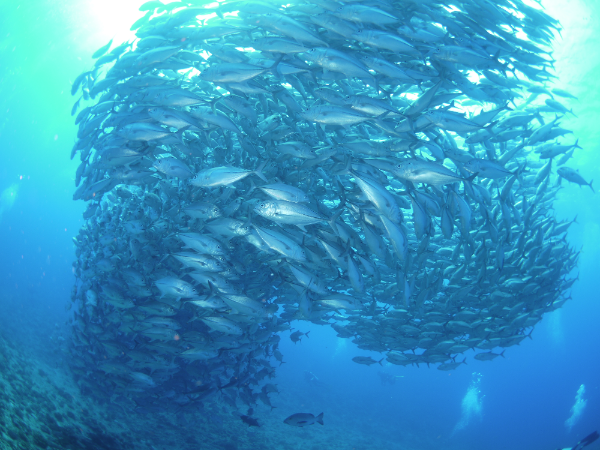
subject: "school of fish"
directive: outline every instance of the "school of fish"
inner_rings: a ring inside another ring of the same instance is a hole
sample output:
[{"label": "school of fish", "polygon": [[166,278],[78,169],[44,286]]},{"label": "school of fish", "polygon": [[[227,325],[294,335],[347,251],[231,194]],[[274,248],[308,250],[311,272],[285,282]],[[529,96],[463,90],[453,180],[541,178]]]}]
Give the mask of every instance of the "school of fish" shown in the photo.
[{"label": "school of fish", "polygon": [[[275,1],[225,1],[217,3],[190,0],[165,4],[151,0],[139,8],[146,14],[132,26],[137,39],[114,46],[110,42],[94,54],[95,64],[72,82],[78,137],[70,156],[79,158],[74,199],[86,202],[85,222],[76,238],[72,364],[81,386],[147,410],[196,407],[217,397],[233,408],[260,402],[270,405],[276,361],[282,362],[278,336],[296,319],[329,326],[362,349],[381,352],[390,364],[436,366],[440,370],[456,369],[470,353],[478,360],[492,360],[529,336],[544,314],[560,307],[568,299],[579,254],[565,239],[572,221],[556,221],[552,207],[561,180],[593,188],[583,175],[565,165],[580,145],[561,124],[573,95],[552,85],[552,42],[561,25],[542,10],[517,0],[366,0],[362,1],[306,0],[284,5]],[[369,365],[383,362],[359,355],[353,361]],[[290,336],[296,343],[304,333],[297,331]]]}]

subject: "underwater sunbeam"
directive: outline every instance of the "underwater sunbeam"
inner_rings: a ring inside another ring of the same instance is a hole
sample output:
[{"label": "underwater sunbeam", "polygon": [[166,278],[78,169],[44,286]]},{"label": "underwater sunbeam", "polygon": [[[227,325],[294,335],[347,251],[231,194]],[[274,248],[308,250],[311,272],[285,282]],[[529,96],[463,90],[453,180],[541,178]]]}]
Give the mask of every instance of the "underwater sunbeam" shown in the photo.
[{"label": "underwater sunbeam", "polygon": [[4,213],[9,211],[13,206],[16,200],[18,193],[19,186],[15,183],[2,191],[0,195],[0,221]]}]

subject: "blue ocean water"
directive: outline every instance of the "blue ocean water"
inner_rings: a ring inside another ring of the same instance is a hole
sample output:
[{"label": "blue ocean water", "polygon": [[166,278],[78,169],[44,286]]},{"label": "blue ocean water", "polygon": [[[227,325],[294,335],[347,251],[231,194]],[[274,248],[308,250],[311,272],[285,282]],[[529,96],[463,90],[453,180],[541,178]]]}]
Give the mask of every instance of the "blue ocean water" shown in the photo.
[{"label": "blue ocean water", "polygon": [[[370,356],[346,339],[337,338],[333,329],[296,321],[291,326],[311,334],[295,345],[283,331],[280,347],[285,362],[277,371],[276,383],[281,394],[271,399],[275,410],[261,409],[259,418],[266,423],[258,430],[236,427],[244,442],[255,442],[254,448],[307,448],[353,448],[442,449],[538,450],[568,447],[600,426],[600,326],[600,296],[597,285],[600,258],[600,199],[587,188],[564,184],[553,207],[559,220],[578,218],[569,231],[568,242],[581,252],[578,268],[579,281],[572,287],[571,299],[561,309],[548,313],[520,345],[507,348],[504,357],[490,362],[477,361],[467,352],[467,364],[449,372],[422,367],[383,365],[361,366],[351,361],[354,356]],[[72,201],[77,162],[68,159],[77,132],[69,113],[73,102],[70,92],[71,81],[91,64],[91,53],[117,35],[125,39],[129,24],[142,15],[136,10],[142,2],[44,1],[0,2],[0,263],[0,334],[31,365],[42,363],[54,368],[51,377],[65,380],[60,370],[70,356],[64,350],[70,329],[66,323],[73,313],[65,310],[73,284],[74,237],[82,224],[83,202]],[[565,118],[563,125],[573,131],[583,149],[576,152],[569,166],[579,169],[586,179],[600,179],[597,123],[600,94],[596,83],[600,69],[599,44],[600,3],[591,0],[543,1],[549,14],[560,19],[564,28],[553,52],[558,85],[580,98],[570,103],[579,118]],[[324,412],[325,426],[281,430],[273,425],[294,412]],[[0,443],[0,448],[29,448],[13,439]],[[129,438],[139,441],[146,438],[132,425]],[[19,373],[3,373],[4,378],[16,384]],[[227,435],[217,422],[209,432]],[[28,412],[26,423],[45,418]],[[0,423],[2,436],[8,436],[8,422]],[[376,361],[384,356],[372,353]]]}]

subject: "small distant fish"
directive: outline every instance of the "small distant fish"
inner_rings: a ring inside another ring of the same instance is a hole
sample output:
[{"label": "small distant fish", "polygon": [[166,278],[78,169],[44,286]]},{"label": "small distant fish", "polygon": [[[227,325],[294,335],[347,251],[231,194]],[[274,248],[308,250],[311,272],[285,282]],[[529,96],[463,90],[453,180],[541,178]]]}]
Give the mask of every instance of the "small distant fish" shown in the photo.
[{"label": "small distant fish", "polygon": [[247,415],[240,415],[241,420],[245,423],[249,425],[250,427],[254,426],[256,427],[260,427],[260,425],[257,419]]},{"label": "small distant fish", "polygon": [[489,352],[479,353],[474,356],[475,359],[482,361],[490,361],[500,356],[504,357],[504,352],[503,350],[500,354],[492,353],[494,352]]},{"label": "small distant fish", "polygon": [[553,94],[558,96],[560,97],[576,99],[576,100],[579,98],[566,91],[558,88],[553,88],[552,91]]},{"label": "small distant fish", "polygon": [[274,184],[266,185],[259,188],[268,195],[277,200],[281,200],[298,203],[303,202],[307,202],[311,199],[301,190],[293,186],[289,186],[282,183],[278,183]]},{"label": "small distant fish", "polygon": [[301,427],[318,423],[324,426],[323,417],[323,413],[321,413],[316,417],[310,413],[297,413],[290,416],[284,420],[284,424],[285,423],[292,426]]},{"label": "small distant fish", "polygon": [[96,59],[104,55],[108,50],[112,44],[113,40],[112,38],[107,44],[97,50],[92,56],[93,59]]},{"label": "small distant fish", "polygon": [[156,160],[152,166],[169,177],[177,177],[183,179],[191,178],[194,174],[189,168],[186,164],[176,158],[172,157],[167,157]]},{"label": "small distant fish", "polygon": [[224,186],[240,180],[251,174],[254,174],[258,176],[266,182],[267,180],[262,173],[263,164],[258,169],[254,171],[242,169],[234,167],[216,167],[208,169],[205,169],[195,175],[190,182],[191,185],[199,187],[205,187]]},{"label": "small distant fish", "polygon": [[489,178],[494,179],[499,178],[503,178],[514,174],[506,169],[500,165],[492,161],[480,159],[472,159],[472,160],[464,164],[463,168],[469,172],[476,174],[481,178]]},{"label": "small distant fish", "polygon": [[592,186],[593,180],[588,183],[584,179],[579,173],[579,172],[571,168],[565,167],[561,167],[556,171],[560,177],[565,179],[570,182],[577,184],[581,186],[585,186],[585,185],[589,186],[592,191],[595,192]]},{"label": "small distant fish", "polygon": [[464,179],[444,166],[440,164],[430,161],[425,161],[414,159],[405,159],[395,164],[388,160],[368,159],[366,162],[380,169],[390,172],[401,180],[408,180],[414,183],[426,183],[437,186],[441,186],[448,184],[462,181]]},{"label": "small distant fish", "polygon": [[379,363],[379,365],[382,365],[382,361],[386,358],[382,358],[381,360],[377,361],[375,360],[371,357],[367,357],[357,356],[352,359],[355,363],[367,365],[369,366],[376,363]]},{"label": "small distant fish", "polygon": [[296,332],[291,333],[290,338],[294,343],[301,341],[301,336],[306,336],[308,339],[308,333],[309,335],[310,331],[305,333],[298,331],[294,331]]},{"label": "small distant fish", "polygon": [[459,362],[455,362],[455,361],[448,363],[443,363],[438,366],[438,370],[446,371],[450,370],[454,370],[459,367],[462,363],[466,364],[466,357],[463,361]]}]

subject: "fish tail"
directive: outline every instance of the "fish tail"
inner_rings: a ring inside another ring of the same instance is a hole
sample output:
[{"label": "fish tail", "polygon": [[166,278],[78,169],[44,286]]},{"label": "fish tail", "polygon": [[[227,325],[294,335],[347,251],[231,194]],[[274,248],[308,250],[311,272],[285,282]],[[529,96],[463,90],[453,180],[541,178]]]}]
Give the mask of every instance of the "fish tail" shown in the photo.
[{"label": "fish tail", "polygon": [[534,329],[532,329],[529,334],[525,335],[528,337],[532,340],[534,339],[531,337],[533,330]]},{"label": "fish tail", "polygon": [[211,282],[212,281],[207,281],[208,286],[209,288],[209,292],[206,299],[207,301],[213,298],[217,295],[217,292],[214,286]]},{"label": "fish tail", "polygon": [[280,79],[282,78],[282,74],[278,67],[279,63],[280,63],[284,56],[284,54],[280,55],[277,59],[269,69],[271,72],[275,77],[275,78]]},{"label": "fish tail", "polygon": [[353,174],[352,169],[352,159],[350,155],[347,160],[344,168],[338,171],[333,173],[333,175],[344,175]]},{"label": "fish tail", "polygon": [[247,195],[249,195],[257,188],[252,179],[251,181],[251,186],[247,193]]},{"label": "fish tail", "polygon": [[477,177],[479,172],[474,172],[476,173],[472,173],[474,174],[470,176],[465,179],[464,180],[464,181],[473,182],[473,180]]},{"label": "fish tail", "polygon": [[316,421],[316,422],[322,425],[324,425],[323,418],[324,413],[321,413],[317,416]]},{"label": "fish tail", "polygon": [[592,179],[589,183],[589,186],[594,193],[595,193],[595,191],[593,187],[592,186],[593,181]]},{"label": "fish tail", "polygon": [[[379,87],[377,90],[377,92],[379,92],[383,93],[384,97],[391,100],[392,93],[389,92],[385,90],[379,86]],[[376,77],[376,81],[378,82],[378,80]]]},{"label": "fish tail", "polygon": [[269,160],[264,160],[254,172],[254,174],[255,174],[260,177],[263,181],[268,182],[267,178],[265,176],[262,172],[268,161]]},{"label": "fish tail", "polygon": [[189,128],[190,128],[190,124],[186,126],[181,128],[174,134],[184,147],[187,147],[184,141],[183,137],[183,133]]},{"label": "fish tail", "polygon": [[[210,101],[209,103],[211,107],[213,114],[216,114],[216,105],[219,101],[223,99],[223,96],[218,96]],[[200,128],[199,126],[198,128]]]},{"label": "fish tail", "polygon": [[343,211],[343,206],[342,208],[338,208],[338,210],[332,215],[328,221],[335,234],[339,236],[339,232],[336,223],[337,219],[339,218]]},{"label": "fish tail", "polygon": [[343,258],[350,255],[351,250],[351,246],[349,241],[346,246],[346,247],[343,252],[339,254],[338,258]]}]

